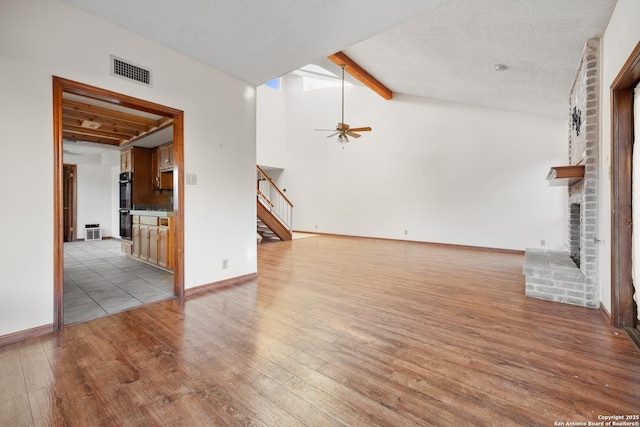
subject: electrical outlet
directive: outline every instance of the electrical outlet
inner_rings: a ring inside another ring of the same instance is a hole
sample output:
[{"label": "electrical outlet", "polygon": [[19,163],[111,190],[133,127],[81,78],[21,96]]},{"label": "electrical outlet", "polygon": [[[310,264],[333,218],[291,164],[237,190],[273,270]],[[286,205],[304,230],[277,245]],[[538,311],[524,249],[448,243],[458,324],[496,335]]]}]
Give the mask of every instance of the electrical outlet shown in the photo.
[{"label": "electrical outlet", "polygon": [[228,267],[228,259],[223,259],[222,262],[222,269],[227,269]]},{"label": "electrical outlet", "polygon": [[197,185],[197,175],[195,174],[186,174],[186,185]]},{"label": "electrical outlet", "polygon": [[404,231],[404,235],[408,235],[408,230],[405,229]]},{"label": "electrical outlet", "polygon": [[540,246],[544,247],[545,245],[546,247],[546,240],[540,240]]}]

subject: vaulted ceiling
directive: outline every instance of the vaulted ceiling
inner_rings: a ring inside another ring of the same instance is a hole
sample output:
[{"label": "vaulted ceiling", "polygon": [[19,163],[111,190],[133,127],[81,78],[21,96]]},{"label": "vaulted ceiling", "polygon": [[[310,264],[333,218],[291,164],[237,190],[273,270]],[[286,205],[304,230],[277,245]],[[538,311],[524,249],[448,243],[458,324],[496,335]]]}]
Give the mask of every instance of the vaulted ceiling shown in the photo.
[{"label": "vaulted ceiling", "polygon": [[[239,0],[185,0],[179,4],[171,0],[64,0],[69,3],[154,41],[177,50],[250,83],[258,85],[310,63],[315,63],[337,70],[337,66],[326,60],[326,56],[342,50],[395,93],[434,98],[555,117],[566,117],[568,98],[586,39],[602,35],[617,0],[322,0],[277,0],[261,1]],[[495,71],[498,64],[506,65],[504,71]]]}]

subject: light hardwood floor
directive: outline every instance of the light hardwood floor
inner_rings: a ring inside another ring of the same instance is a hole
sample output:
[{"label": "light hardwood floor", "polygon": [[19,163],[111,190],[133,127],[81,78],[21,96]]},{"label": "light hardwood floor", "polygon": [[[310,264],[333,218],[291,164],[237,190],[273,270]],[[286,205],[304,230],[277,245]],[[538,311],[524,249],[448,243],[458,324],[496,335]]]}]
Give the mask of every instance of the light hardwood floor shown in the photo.
[{"label": "light hardwood floor", "polygon": [[258,245],[259,279],[194,297],[184,302],[168,300],[66,328],[57,336],[42,337],[0,348],[0,426],[44,425],[296,425],[327,426],[332,425],[553,426],[555,422],[598,422],[600,416],[640,414],[640,355],[625,334],[608,326],[600,311],[525,298],[521,272],[523,256],[518,254],[405,242],[326,236]]}]

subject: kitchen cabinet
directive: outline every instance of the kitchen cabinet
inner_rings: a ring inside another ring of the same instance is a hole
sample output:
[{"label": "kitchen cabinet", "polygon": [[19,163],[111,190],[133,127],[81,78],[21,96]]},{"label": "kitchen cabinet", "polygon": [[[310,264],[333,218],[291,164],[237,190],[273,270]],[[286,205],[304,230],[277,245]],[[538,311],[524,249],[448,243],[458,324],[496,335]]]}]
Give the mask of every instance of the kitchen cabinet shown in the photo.
[{"label": "kitchen cabinet", "polygon": [[148,230],[148,237],[149,245],[148,256],[147,261],[153,264],[158,264],[158,226],[150,226]]},{"label": "kitchen cabinet", "polygon": [[[141,239],[140,228],[140,223],[136,224],[134,223],[132,227],[132,245],[131,254],[133,257],[140,258]],[[132,217],[135,219],[137,216]]]},{"label": "kitchen cabinet", "polygon": [[[133,205],[153,205],[166,206],[168,203],[168,192],[162,192],[154,191],[160,188],[154,187],[154,171],[158,169],[153,166],[158,163],[152,161],[153,153],[157,150],[143,147],[128,147],[120,151],[121,167],[121,172],[132,172],[131,198]],[[164,187],[161,189],[169,189],[173,187],[167,187],[167,178],[163,178]],[[172,185],[173,181],[172,176],[168,180]],[[165,175],[172,175],[172,173],[165,173]]]},{"label": "kitchen cabinet", "polygon": [[120,152],[120,172],[122,173],[127,172],[131,172],[133,169],[133,147],[124,149]]},{"label": "kitchen cabinet", "polygon": [[169,143],[158,147],[157,149],[158,155],[158,166],[160,172],[173,172],[173,143]]},{"label": "kitchen cabinet", "polygon": [[140,224],[140,245],[139,258],[144,261],[148,261],[149,257],[149,226]]},{"label": "kitchen cabinet", "polygon": [[128,255],[132,255],[133,246],[133,242],[129,240],[121,240],[121,251]]},{"label": "kitchen cabinet", "polygon": [[[172,171],[173,165],[173,152],[172,148],[173,144],[171,144],[170,156],[166,153],[167,149],[162,146],[155,149],[152,152],[151,158],[152,170],[151,174],[152,178],[152,188],[155,190],[173,190],[173,175]],[[170,164],[169,171],[166,170],[168,164]]]},{"label": "kitchen cabinet", "polygon": [[[157,264],[162,267],[168,269],[173,269],[172,256],[173,249],[171,243],[172,243],[170,231],[170,227],[168,226],[169,220],[167,218],[167,226],[158,226],[157,243],[158,250],[157,255]],[[161,222],[164,219],[160,218]]]},{"label": "kitchen cabinet", "polygon": [[172,237],[171,233],[172,217],[165,217],[161,218],[154,216],[133,215],[134,222],[133,227],[133,247],[131,252],[131,256],[166,269],[173,269]]}]

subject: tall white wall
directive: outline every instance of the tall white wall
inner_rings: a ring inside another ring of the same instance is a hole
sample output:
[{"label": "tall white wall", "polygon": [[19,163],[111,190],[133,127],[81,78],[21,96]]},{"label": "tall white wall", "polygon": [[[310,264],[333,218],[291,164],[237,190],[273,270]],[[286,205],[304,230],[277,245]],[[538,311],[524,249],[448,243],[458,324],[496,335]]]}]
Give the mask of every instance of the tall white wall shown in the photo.
[{"label": "tall white wall", "polygon": [[286,168],[286,100],[284,88],[279,89],[275,89],[266,85],[262,85],[257,88],[256,143],[256,164],[277,168]]},{"label": "tall white wall", "polygon": [[[197,175],[197,185],[185,187],[185,287],[188,288],[256,272],[255,213],[255,87],[56,0],[5,0],[0,3],[0,115],[3,119],[2,151],[5,161],[0,176],[5,185],[4,200],[13,208],[0,210],[0,233],[3,243],[0,247],[0,267],[3,277],[0,287],[0,336],[53,323],[53,183],[52,74],[179,109],[184,110],[185,172]],[[154,84],[150,88],[109,75],[109,57],[111,53],[152,69]],[[26,229],[39,238],[37,243],[23,234]],[[222,269],[222,258],[228,259],[228,269]]]},{"label": "tall white wall", "polygon": [[327,137],[327,132],[313,132],[317,128],[333,128],[340,119],[340,89],[330,89],[302,92],[300,78],[292,76],[287,78],[287,166],[279,182],[294,204],[294,229],[298,230],[522,250],[528,247],[540,247],[543,239],[547,248],[565,248],[566,187],[548,187],[545,177],[550,167],[566,164],[567,121],[403,95],[387,102],[365,87],[355,86],[345,88],[345,121],[354,127],[370,126],[374,129],[343,148]]},{"label": "tall white wall", "polygon": [[611,313],[611,176],[611,110],[610,87],[640,39],[640,3],[636,0],[618,0],[614,11],[602,39],[602,66],[600,114],[601,120],[600,151],[601,155],[600,172],[600,179],[599,216],[600,220],[599,229],[600,241],[599,272],[600,296],[602,305]]}]

